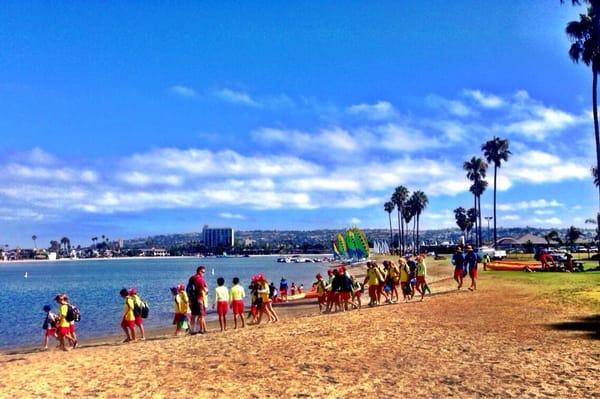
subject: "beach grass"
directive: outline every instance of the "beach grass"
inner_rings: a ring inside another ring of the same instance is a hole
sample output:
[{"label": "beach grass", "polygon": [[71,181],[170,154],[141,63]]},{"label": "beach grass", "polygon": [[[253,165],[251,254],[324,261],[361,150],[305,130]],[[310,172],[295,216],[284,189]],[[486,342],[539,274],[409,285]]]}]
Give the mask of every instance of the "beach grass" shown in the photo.
[{"label": "beach grass", "polygon": [[600,272],[568,273],[544,273],[540,272],[536,273],[526,273],[518,271],[492,271],[486,273],[486,277],[489,277],[491,283],[503,283],[515,286],[515,288],[532,292],[546,301],[560,305],[573,305],[593,311],[600,312]]}]

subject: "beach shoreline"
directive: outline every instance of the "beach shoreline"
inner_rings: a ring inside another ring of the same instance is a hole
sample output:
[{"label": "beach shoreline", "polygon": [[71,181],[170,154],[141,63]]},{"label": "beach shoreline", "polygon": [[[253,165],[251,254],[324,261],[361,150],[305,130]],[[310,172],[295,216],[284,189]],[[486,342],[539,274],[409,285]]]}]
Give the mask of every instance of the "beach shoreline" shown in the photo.
[{"label": "beach shoreline", "polygon": [[[169,330],[141,342],[123,344],[117,335],[102,342],[92,342],[68,353],[58,351],[0,354],[0,396],[44,397],[49,387],[56,387],[53,392],[59,396],[100,397],[155,397],[160,398],[205,397],[380,397],[409,390],[416,396],[435,397],[581,397],[597,391],[598,354],[588,348],[595,341],[587,332],[552,327],[570,320],[576,320],[598,310],[552,303],[502,277],[504,272],[482,272],[479,292],[457,291],[448,266],[433,267],[431,283],[433,295],[425,297],[425,302],[414,301],[321,315],[315,303],[276,308],[282,317],[280,321],[222,333],[211,324],[208,334],[173,338]],[[113,378],[128,373],[133,365],[144,365],[136,369],[137,380]],[[192,381],[199,375],[211,384],[186,384],[181,381]],[[395,372],[388,372],[393,363]],[[457,342],[456,337],[467,337]]]},{"label": "beach shoreline", "polygon": [[[203,257],[189,256],[163,256],[165,257],[158,256],[154,257],[150,256],[130,257],[108,257],[86,258],[62,258],[54,260],[39,259],[37,260],[33,259],[17,260],[0,260],[0,266],[7,265],[27,263],[38,264],[79,262],[80,261],[110,261],[133,260],[152,260],[185,259],[196,259],[200,262],[205,259],[217,259],[238,258],[242,258],[246,256],[231,255],[231,256],[220,257],[214,256]],[[291,255],[271,254],[259,254],[257,255],[249,255],[249,257],[277,257],[296,256],[306,257],[329,256],[333,257],[333,255],[327,254],[295,254]],[[321,262],[325,264],[329,262]]]}]

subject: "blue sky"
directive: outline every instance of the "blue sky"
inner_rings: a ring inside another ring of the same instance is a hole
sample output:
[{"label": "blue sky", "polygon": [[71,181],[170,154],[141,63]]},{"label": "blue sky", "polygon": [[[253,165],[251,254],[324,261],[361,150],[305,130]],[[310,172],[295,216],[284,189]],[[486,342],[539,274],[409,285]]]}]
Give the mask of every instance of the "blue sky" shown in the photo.
[{"label": "blue sky", "polygon": [[[425,228],[453,226],[452,209],[472,204],[461,162],[480,153],[480,144],[496,135],[510,139],[513,157],[500,171],[498,225],[507,226],[585,227],[584,220],[595,215],[597,200],[588,170],[594,161],[590,70],[568,60],[564,25],[582,10],[554,1],[495,2],[467,1],[391,2],[269,2],[92,3],[5,2],[0,18],[0,139],[2,183],[0,187],[0,241],[28,247],[32,233],[43,243],[67,235],[76,243],[87,244],[90,237],[104,234],[113,239],[164,233],[199,231],[204,224],[250,229],[300,229],[387,226],[383,205],[396,185],[425,191],[431,202],[421,221]],[[491,214],[490,189],[482,197],[484,215]]]}]

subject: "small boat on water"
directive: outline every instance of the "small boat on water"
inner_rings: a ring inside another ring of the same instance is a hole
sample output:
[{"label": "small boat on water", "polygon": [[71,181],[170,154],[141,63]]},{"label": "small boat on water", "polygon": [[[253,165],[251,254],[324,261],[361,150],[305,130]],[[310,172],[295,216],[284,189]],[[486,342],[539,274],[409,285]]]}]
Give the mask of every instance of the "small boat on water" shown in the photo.
[{"label": "small boat on water", "polygon": [[24,277],[25,278],[27,279],[28,277],[28,272],[25,272]]}]

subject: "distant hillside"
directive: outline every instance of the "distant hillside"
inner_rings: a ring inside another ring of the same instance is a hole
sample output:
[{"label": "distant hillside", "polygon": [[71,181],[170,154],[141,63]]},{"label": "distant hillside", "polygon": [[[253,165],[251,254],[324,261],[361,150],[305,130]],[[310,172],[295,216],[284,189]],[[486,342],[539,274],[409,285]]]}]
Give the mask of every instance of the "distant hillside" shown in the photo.
[{"label": "distant hillside", "polygon": [[[293,230],[265,230],[235,231],[236,245],[243,246],[247,244],[258,247],[286,247],[307,246],[311,247],[318,246],[329,247],[332,239],[341,229],[318,229],[309,231]],[[179,234],[159,235],[125,240],[124,244],[126,248],[146,248],[150,247],[163,248],[169,248],[191,244],[200,244],[202,240],[202,232],[192,232]],[[457,228],[449,229],[426,230],[420,232],[420,239],[429,244],[447,242],[457,242],[462,234]],[[545,229],[529,227],[520,227],[516,228],[498,228],[498,237],[519,237],[527,233],[543,236],[554,229]],[[378,240],[385,240],[389,241],[390,235],[389,229],[363,229],[369,241]],[[595,234],[593,229],[582,230],[586,237],[592,238]],[[484,240],[488,240],[487,229],[485,226],[482,231]],[[556,229],[560,236],[564,236],[567,229]],[[397,235],[397,230],[394,229],[393,234]]]}]

